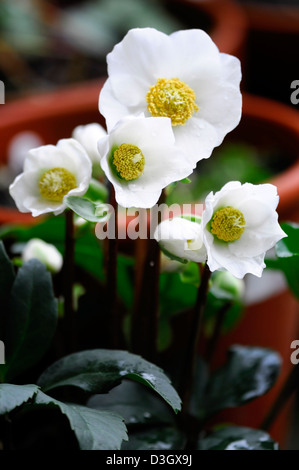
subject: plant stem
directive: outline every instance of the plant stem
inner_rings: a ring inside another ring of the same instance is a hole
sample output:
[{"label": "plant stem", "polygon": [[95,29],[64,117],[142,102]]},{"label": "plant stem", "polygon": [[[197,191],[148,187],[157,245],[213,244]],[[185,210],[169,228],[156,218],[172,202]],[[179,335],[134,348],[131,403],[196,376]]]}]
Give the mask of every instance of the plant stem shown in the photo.
[{"label": "plant stem", "polygon": [[117,264],[118,242],[118,205],[115,198],[115,192],[112,184],[110,187],[110,203],[114,210],[112,217],[115,217],[115,237],[108,237],[108,241],[106,255],[106,271],[107,309],[108,324],[110,325],[110,336],[111,346],[114,348],[119,347],[120,327],[120,320],[117,305]]},{"label": "plant stem", "polygon": [[[137,240],[136,267],[136,277],[135,302],[132,318],[131,335],[131,347],[134,352],[153,362],[157,362],[157,358],[158,354],[157,349],[158,327],[159,319],[159,290],[160,268],[160,250],[159,245],[156,240],[149,237],[147,240]],[[165,195],[163,191],[158,203],[157,207],[165,201]],[[161,213],[157,212],[158,217],[157,224],[161,221]],[[151,219],[151,231],[155,231],[153,226]]]},{"label": "plant stem", "polygon": [[294,367],[287,378],[283,386],[272,407],[262,423],[260,428],[264,430],[268,430],[276,419],[284,406],[294,392],[298,389],[299,379],[299,364],[294,366]]},{"label": "plant stem", "polygon": [[160,251],[158,243],[154,240],[147,240],[146,253],[141,276],[139,293],[137,295],[132,321],[132,335],[131,339],[133,351],[154,362],[156,361],[157,349],[158,320],[159,302],[159,283],[160,261]]},{"label": "plant stem", "polygon": [[179,391],[183,404],[183,411],[188,414],[191,397],[192,389],[194,383],[196,363],[198,352],[198,345],[200,337],[202,322],[208,291],[211,273],[207,264],[205,264],[203,271],[200,285],[198,289],[196,302],[193,313],[193,317],[191,323],[190,337],[188,343],[184,361],[183,362],[183,368],[179,386]]},{"label": "plant stem", "polygon": [[231,308],[232,304],[231,302],[226,302],[222,307],[217,314],[217,317],[215,322],[215,326],[211,337],[207,345],[206,349],[205,356],[207,363],[211,364],[215,353],[217,344],[219,340],[221,334],[221,330],[226,314],[230,308]]},{"label": "plant stem", "polygon": [[75,345],[75,335],[73,293],[74,271],[74,254],[75,250],[74,227],[73,212],[70,210],[66,210],[65,215],[65,247],[63,271],[64,281],[64,314],[65,334],[68,339],[68,348],[69,352],[74,351]]}]

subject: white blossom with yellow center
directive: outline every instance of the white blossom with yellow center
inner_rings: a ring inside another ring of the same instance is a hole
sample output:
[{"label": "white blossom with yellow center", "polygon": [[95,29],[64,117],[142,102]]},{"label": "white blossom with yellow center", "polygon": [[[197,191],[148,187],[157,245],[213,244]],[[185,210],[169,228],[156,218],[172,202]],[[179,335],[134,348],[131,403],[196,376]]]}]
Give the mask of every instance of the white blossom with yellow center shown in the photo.
[{"label": "white blossom with yellow center", "polygon": [[223,269],[228,271],[240,280],[245,274],[250,273],[260,277],[265,267],[264,259],[266,252],[270,249],[282,238],[286,236],[278,222],[278,215],[276,211],[279,199],[276,186],[269,184],[254,185],[249,183],[242,184],[236,181],[227,183],[220,191],[215,193],[211,192],[205,200],[205,209],[202,216],[203,240],[207,250],[207,262],[211,271]]},{"label": "white blossom with yellow center", "polygon": [[22,212],[31,212],[33,216],[37,216],[46,213],[52,212],[56,215],[64,211],[66,207],[64,200],[67,195],[79,196],[83,195],[87,190],[90,182],[92,166],[91,161],[86,152],[79,142],[74,139],[63,139],[58,142],[56,146],[52,145],[45,145],[29,151],[24,163],[24,171],[15,180],[10,186],[10,193],[14,200],[18,208]]},{"label": "white blossom with yellow center", "polygon": [[99,140],[98,149],[101,156],[100,162],[103,170],[115,189],[116,201],[124,207],[150,208],[158,202],[162,189],[171,183],[178,181],[188,176],[192,173],[194,166],[185,159],[180,149],[176,147],[170,119],[165,117],[149,118],[142,116],[132,116],[122,119],[107,136]]},{"label": "white blossom with yellow center", "polygon": [[129,31],[122,41],[118,43],[107,57],[108,71],[108,78],[100,94],[99,101],[99,108],[106,121],[109,132],[119,119],[128,115],[143,112],[145,116],[170,117],[177,144],[194,166],[199,160],[209,157],[215,147],[221,144],[225,135],[236,127],[240,120],[242,103],[241,94],[239,89],[241,77],[240,63],[237,58],[220,52],[209,36],[204,31],[195,29],[175,32],[169,36],[152,28],[137,28]]}]

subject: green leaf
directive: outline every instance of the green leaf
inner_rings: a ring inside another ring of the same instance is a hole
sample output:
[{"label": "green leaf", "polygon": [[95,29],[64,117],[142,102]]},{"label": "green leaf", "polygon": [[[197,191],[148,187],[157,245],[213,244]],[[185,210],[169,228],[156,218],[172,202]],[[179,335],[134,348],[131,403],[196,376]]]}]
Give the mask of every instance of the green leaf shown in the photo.
[{"label": "green leaf", "polygon": [[191,183],[191,179],[187,178],[185,178],[179,181],[182,183],[187,184]]},{"label": "green leaf", "polygon": [[160,244],[160,249],[165,255],[166,256],[170,259],[174,261],[175,261],[179,262],[183,264],[187,264],[189,260],[181,258],[177,256],[170,252],[161,245]]},{"label": "green leaf", "polygon": [[95,201],[105,202],[106,201],[108,196],[108,192],[106,186],[94,179],[91,179],[88,190],[85,194],[85,197],[90,200]]},{"label": "green leaf", "polygon": [[282,224],[281,227],[289,237],[281,239],[276,245],[276,249],[277,259],[272,260],[267,260],[267,266],[271,268],[281,270],[284,274],[289,287],[298,300],[299,298],[299,225],[297,224]]},{"label": "green leaf", "polygon": [[200,282],[200,274],[197,263],[190,261],[186,266],[180,273],[180,278],[183,283],[195,285],[197,287],[199,286]]},{"label": "green leaf", "polygon": [[179,430],[172,427],[165,427],[161,427],[153,428],[147,430],[129,433],[129,438],[128,442],[122,444],[122,450],[159,450],[163,451],[168,450],[184,450],[185,439],[183,435]]},{"label": "green leaf", "polygon": [[138,356],[125,351],[106,350],[96,349],[75,353],[65,357],[50,366],[39,378],[38,383],[45,391],[64,386],[74,386],[91,393],[105,393],[117,385],[125,378],[131,379],[147,386],[154,390],[177,412],[181,406],[181,402],[177,393],[171,385],[168,378],[161,369]]},{"label": "green leaf", "polygon": [[276,245],[276,253],[279,258],[287,258],[295,256],[299,256],[299,224],[292,223],[292,224],[285,223],[280,225],[282,229],[287,235],[287,237],[280,240]]},{"label": "green leaf", "polygon": [[197,289],[196,285],[183,282],[179,273],[162,273],[160,277],[160,308],[161,316],[165,316],[169,317],[193,306],[195,302],[197,293]]},{"label": "green leaf", "polygon": [[73,404],[66,404],[54,399],[39,391],[35,398],[35,405],[59,408],[61,412],[65,415],[69,421],[71,428],[76,436],[81,450],[119,450],[121,446],[122,441],[127,439],[126,429],[122,417],[112,412],[92,409],[84,406]]},{"label": "green leaf", "polygon": [[65,221],[63,216],[54,216],[42,220],[38,223],[29,226],[6,226],[0,227],[0,238],[7,238],[7,237],[16,239],[20,242],[26,242],[33,238],[39,238],[43,240],[56,246],[63,244],[64,240]]},{"label": "green leaf", "polygon": [[6,334],[4,340],[6,348],[6,363],[3,367],[2,378],[9,380],[38,362],[50,345],[53,336],[56,329],[57,319],[57,303],[53,293],[51,277],[45,266],[36,259],[32,259],[23,265],[19,270],[11,291],[10,304],[10,309],[6,324]]},{"label": "green leaf", "polygon": [[174,416],[167,404],[163,401],[148,388],[144,387],[140,384],[129,380],[124,380],[121,384],[114,388],[107,394],[98,394],[91,397],[87,403],[87,406],[94,409],[109,410],[120,414],[124,419],[127,426],[133,426],[143,424],[173,424],[174,420]]},{"label": "green leaf", "polygon": [[278,445],[266,432],[245,427],[233,426],[228,426],[216,431],[199,441],[198,449],[201,450],[278,450]]},{"label": "green leaf", "polygon": [[72,210],[79,216],[88,221],[93,222],[101,222],[103,223],[108,221],[111,215],[111,213],[108,205],[104,203],[100,202],[95,202],[86,198],[86,197],[69,196],[65,198],[66,205]]},{"label": "green leaf", "polygon": [[225,365],[214,372],[211,376],[206,389],[204,401],[202,405],[200,414],[210,415],[220,410],[233,407],[237,407],[265,394],[274,384],[279,374],[281,365],[281,359],[278,353],[266,348],[235,345],[230,348],[228,352],[228,359]]},{"label": "green leaf", "polygon": [[20,385],[4,384],[0,384],[0,415],[8,413],[21,405],[26,402],[34,396],[38,391],[39,387],[36,385]]}]

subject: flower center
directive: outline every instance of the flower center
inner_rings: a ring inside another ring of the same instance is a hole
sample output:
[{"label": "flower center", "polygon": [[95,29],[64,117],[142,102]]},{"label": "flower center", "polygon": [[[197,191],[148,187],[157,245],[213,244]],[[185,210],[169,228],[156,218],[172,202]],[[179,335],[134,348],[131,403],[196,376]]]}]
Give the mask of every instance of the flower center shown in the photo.
[{"label": "flower center", "polygon": [[47,199],[51,201],[57,202],[61,202],[66,194],[71,190],[77,187],[77,182],[75,176],[70,172],[64,168],[54,168],[44,172],[41,177],[39,183],[39,189],[42,196]]},{"label": "flower center", "polygon": [[116,171],[119,178],[129,181],[135,180],[141,176],[143,172],[145,164],[145,159],[141,151],[137,146],[129,144],[121,144],[113,153],[112,163]]},{"label": "flower center", "polygon": [[169,79],[159,78],[154,86],[151,86],[146,96],[146,99],[148,104],[147,109],[154,117],[166,117],[170,118],[173,126],[184,125],[193,114],[195,112],[199,110],[198,106],[195,103],[196,96],[193,90],[188,85],[176,78]]},{"label": "flower center", "polygon": [[214,215],[211,222],[211,233],[215,235],[220,240],[227,242],[232,242],[239,239],[243,233],[245,229],[245,219],[243,214],[241,211],[230,206],[225,207],[225,208],[217,210]]}]

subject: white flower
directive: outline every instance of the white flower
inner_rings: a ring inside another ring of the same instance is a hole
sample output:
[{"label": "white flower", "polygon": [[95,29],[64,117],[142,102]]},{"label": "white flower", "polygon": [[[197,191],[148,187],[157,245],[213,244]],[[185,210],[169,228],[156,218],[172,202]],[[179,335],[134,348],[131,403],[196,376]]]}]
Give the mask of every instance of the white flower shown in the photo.
[{"label": "white flower", "polygon": [[91,177],[91,162],[86,152],[79,142],[73,139],[63,139],[58,142],[56,146],[52,145],[42,146],[29,151],[24,163],[24,171],[15,180],[10,186],[9,190],[18,208],[22,212],[32,212],[33,217],[46,213],[53,212],[57,215],[64,211],[66,207],[64,200],[65,196],[71,195],[76,196],[81,196],[87,191]]},{"label": "white flower", "polygon": [[205,201],[205,208],[202,218],[204,244],[207,250],[208,258],[207,262],[210,270],[225,269],[238,278],[242,279],[247,272],[260,277],[265,266],[264,259],[266,251],[273,247],[278,241],[286,235],[280,227],[276,210],[279,200],[276,187],[270,184],[255,185],[248,183],[242,184],[235,181],[227,183],[218,193],[210,192]]},{"label": "white flower", "polygon": [[101,157],[101,166],[107,177],[114,187],[117,203],[124,207],[149,208],[156,204],[164,188],[169,184],[187,177],[192,172],[193,168],[182,156],[181,152],[175,145],[170,119],[166,118],[147,118],[140,116],[138,117],[127,117],[120,121],[108,135],[99,141],[98,146]]},{"label": "white flower", "polygon": [[162,221],[157,227],[154,234],[154,237],[160,245],[161,249],[166,255],[172,259],[179,260],[183,262],[187,260],[198,262],[206,262],[206,250],[203,243],[202,228],[199,217],[195,219],[198,221],[193,221],[180,217],[173,217],[175,218]]},{"label": "white flower", "polygon": [[51,272],[56,273],[60,271],[62,267],[63,263],[63,258],[61,254],[54,245],[47,243],[40,239],[31,239],[26,245],[22,253],[22,259],[24,262],[28,261],[33,258],[37,259],[43,263]]},{"label": "white flower", "polygon": [[220,52],[209,36],[204,31],[195,29],[175,32],[169,36],[152,28],[137,29],[130,30],[124,38],[107,56],[108,78],[100,94],[99,101],[99,108],[106,121],[109,131],[120,118],[127,115],[142,112],[147,116],[166,116],[171,118],[176,142],[194,164],[200,160],[210,156],[214,147],[220,145],[226,134],[236,127],[240,120],[241,115],[242,99],[239,88],[241,77],[240,63],[237,58]]},{"label": "white flower", "polygon": [[106,131],[100,124],[96,123],[90,123],[92,124],[78,126],[73,130],[72,137],[78,141],[85,149],[92,162],[95,163],[99,161],[99,154],[97,146],[98,140],[107,135]]}]

